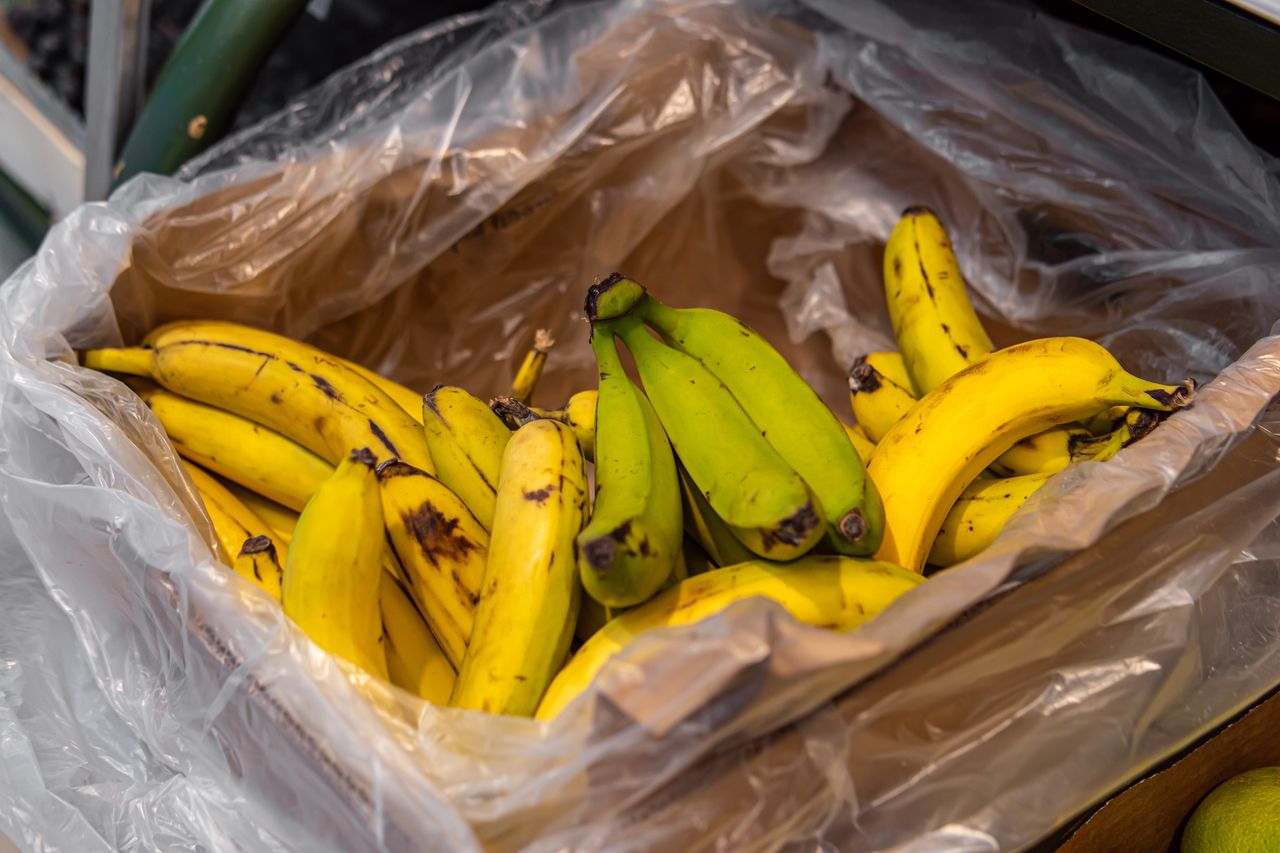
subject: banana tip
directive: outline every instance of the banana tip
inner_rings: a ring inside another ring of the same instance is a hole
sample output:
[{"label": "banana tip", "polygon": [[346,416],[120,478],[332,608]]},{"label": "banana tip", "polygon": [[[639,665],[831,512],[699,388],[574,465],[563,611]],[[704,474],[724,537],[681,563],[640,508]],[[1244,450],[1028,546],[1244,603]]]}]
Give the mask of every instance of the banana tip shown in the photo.
[{"label": "banana tip", "polygon": [[534,420],[538,420],[538,415],[531,410],[527,405],[510,396],[500,396],[490,400],[490,408],[507,427],[514,430]]},{"label": "banana tip", "polygon": [[860,510],[853,508],[839,520],[838,529],[842,537],[852,544],[857,544],[863,539],[867,532],[867,524]]},{"label": "banana tip", "polygon": [[879,373],[866,360],[866,356],[861,356],[854,363],[850,369],[848,376],[848,383],[851,393],[868,393],[873,392],[879,388],[881,383]]},{"label": "banana tip", "polygon": [[596,570],[604,570],[613,564],[617,551],[617,544],[609,535],[592,539],[582,545],[583,556],[590,567]]},{"label": "banana tip", "polygon": [[271,539],[264,535],[258,535],[245,540],[240,551],[240,556],[246,556],[264,553],[275,554],[275,547]]}]

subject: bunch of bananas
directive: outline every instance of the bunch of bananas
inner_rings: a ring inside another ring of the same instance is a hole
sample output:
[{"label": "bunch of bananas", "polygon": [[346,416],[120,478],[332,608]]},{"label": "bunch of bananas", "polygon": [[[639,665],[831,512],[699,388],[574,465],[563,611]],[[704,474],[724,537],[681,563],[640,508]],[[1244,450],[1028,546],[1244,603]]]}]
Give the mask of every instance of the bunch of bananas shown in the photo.
[{"label": "bunch of bananas", "polygon": [[[357,668],[433,702],[497,713],[552,718],[582,692],[603,664],[643,630],[698,621],[750,596],[769,597],[802,622],[844,632],[858,626],[922,580],[926,563],[946,567],[984,548],[1022,502],[1057,471],[1077,460],[1108,458],[1189,399],[1192,386],[1166,386],[1129,376],[1101,346],[1075,338],[1044,339],[994,351],[972,307],[945,233],[932,213],[916,208],[906,212],[886,251],[886,294],[901,353],[870,353],[849,371],[856,426],[842,422],[770,343],[728,313],[666,305],[618,273],[590,287],[586,304],[599,383],[552,410],[530,404],[553,342],[540,331],[508,395],[487,403],[460,387],[441,384],[423,396],[363,367],[281,335],[227,322],[192,320],[159,326],[136,347],[85,351],[83,365],[120,375],[146,402],[181,456],[217,534],[212,550],[231,570],[272,597],[315,644]],[[619,343],[628,351],[640,384],[627,373]]]}]

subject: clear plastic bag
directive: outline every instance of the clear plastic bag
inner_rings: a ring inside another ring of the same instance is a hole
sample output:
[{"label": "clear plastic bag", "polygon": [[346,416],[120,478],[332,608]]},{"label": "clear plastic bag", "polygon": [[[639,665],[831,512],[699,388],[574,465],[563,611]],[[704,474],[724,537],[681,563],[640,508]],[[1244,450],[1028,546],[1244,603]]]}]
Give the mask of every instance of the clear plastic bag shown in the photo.
[{"label": "clear plastic bag", "polygon": [[[505,3],[403,39],[324,84],[293,107],[213,149],[174,178],[143,176],[66,218],[0,294],[0,828],[30,849],[730,849],[1002,850],[1023,847],[1280,682],[1280,414],[1270,402],[1280,389],[1280,190],[1273,164],[1243,140],[1199,78],[1176,65],[994,0],[951,11],[924,2],[920,1]],[[928,203],[942,214],[997,344],[1048,333],[1089,335],[1106,343],[1131,370],[1154,378],[1210,380],[1193,406],[1105,465],[1086,463],[1053,480],[987,553],[904,596],[881,618],[847,637],[803,627],[767,601],[745,601],[706,623],[646,635],[601,674],[594,689],[552,724],[447,711],[370,684],[372,703],[259,594],[212,560],[205,521],[157,423],[120,383],[74,366],[73,348],[130,342],[155,323],[189,315],[228,318],[293,333],[423,388],[447,379],[487,395],[503,390],[537,326],[559,337],[543,388],[549,403],[593,381],[580,300],[591,280],[620,268],[672,301],[731,309],[779,344],[835,407],[844,405],[843,369],[855,354],[890,343],[878,272],[883,241],[906,203]]]}]

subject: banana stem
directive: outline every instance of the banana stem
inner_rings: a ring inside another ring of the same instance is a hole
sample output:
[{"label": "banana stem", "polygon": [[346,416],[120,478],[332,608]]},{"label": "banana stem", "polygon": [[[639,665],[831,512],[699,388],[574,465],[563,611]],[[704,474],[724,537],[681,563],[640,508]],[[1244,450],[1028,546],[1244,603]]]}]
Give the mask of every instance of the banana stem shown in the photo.
[{"label": "banana stem", "polygon": [[153,350],[145,347],[129,347],[92,350],[84,352],[82,359],[82,365],[95,370],[149,377],[153,377]]}]

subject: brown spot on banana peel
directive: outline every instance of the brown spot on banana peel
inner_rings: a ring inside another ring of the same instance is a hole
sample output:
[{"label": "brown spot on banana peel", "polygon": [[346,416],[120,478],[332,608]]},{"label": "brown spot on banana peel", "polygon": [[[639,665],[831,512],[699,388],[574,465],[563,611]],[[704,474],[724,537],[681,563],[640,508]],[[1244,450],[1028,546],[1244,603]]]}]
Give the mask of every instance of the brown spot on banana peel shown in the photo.
[{"label": "brown spot on banana peel", "polygon": [[[437,566],[442,560],[459,561],[479,547],[478,543],[458,531],[459,519],[446,516],[429,502],[425,502],[416,508],[401,513],[401,519],[428,561]],[[460,582],[455,572],[455,581]]]},{"label": "brown spot on banana peel", "polygon": [[310,372],[308,375],[314,385],[328,398],[336,402],[344,402],[343,395],[326,379],[322,376]]},{"label": "brown spot on banana peel", "polygon": [[370,431],[393,457],[397,457],[400,455],[398,450],[378,424],[372,419],[368,419],[368,424]]},{"label": "brown spot on banana peel", "polygon": [[557,489],[555,485],[548,485],[535,490],[522,490],[522,496],[527,501],[536,502],[541,505],[546,502]]},{"label": "brown spot on banana peel", "polygon": [[585,543],[582,548],[583,554],[591,568],[600,573],[612,566],[617,554],[617,543],[612,536],[597,537]]},{"label": "brown spot on banana peel", "polygon": [[352,450],[349,455],[350,460],[357,463],[362,464],[371,469],[376,468],[377,464],[376,456],[366,447]]},{"label": "brown spot on banana peel", "polygon": [[804,543],[808,537],[821,521],[811,502],[806,504],[791,515],[784,519],[772,530],[763,536],[763,543],[766,549],[772,548],[775,543],[780,543],[792,546],[798,546]]}]

